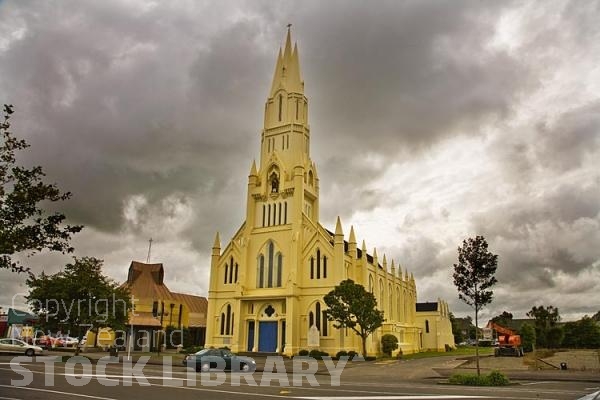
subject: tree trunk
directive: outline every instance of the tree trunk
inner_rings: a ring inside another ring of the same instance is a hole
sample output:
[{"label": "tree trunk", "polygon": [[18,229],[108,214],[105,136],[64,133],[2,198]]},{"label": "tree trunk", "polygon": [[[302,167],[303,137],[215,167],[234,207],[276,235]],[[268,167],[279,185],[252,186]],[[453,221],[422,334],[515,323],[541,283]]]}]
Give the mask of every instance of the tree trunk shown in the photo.
[{"label": "tree trunk", "polygon": [[366,360],[367,355],[366,346],[366,338],[365,336],[361,336],[362,341],[363,355],[364,359]]},{"label": "tree trunk", "polygon": [[475,309],[475,339],[476,345],[475,343],[476,349],[476,357],[477,375],[480,376],[480,363],[479,356],[478,335],[478,308],[476,304]]}]

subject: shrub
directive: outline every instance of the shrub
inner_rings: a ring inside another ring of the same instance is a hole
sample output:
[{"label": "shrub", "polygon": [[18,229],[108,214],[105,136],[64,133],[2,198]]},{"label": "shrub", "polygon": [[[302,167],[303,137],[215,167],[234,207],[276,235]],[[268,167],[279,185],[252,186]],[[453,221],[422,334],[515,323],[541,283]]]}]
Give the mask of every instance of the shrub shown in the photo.
[{"label": "shrub", "polygon": [[509,384],[510,383],[508,378],[503,374],[498,371],[493,371],[486,377],[488,378],[489,386],[505,386]]},{"label": "shrub", "polygon": [[367,356],[366,358],[365,356],[365,361],[375,361],[376,359],[376,357],[374,356]]},{"label": "shrub", "polygon": [[301,356],[307,356],[309,355],[309,351],[305,349],[303,349],[299,351],[298,355]]},{"label": "shrub", "polygon": [[398,348],[398,340],[396,336],[391,334],[386,334],[381,337],[382,348],[382,352],[390,357],[392,352]]},{"label": "shrub", "polygon": [[474,374],[456,374],[452,375],[449,379],[450,384],[458,385],[475,386],[504,386],[510,384],[509,380],[506,376],[501,373],[497,371],[493,371],[488,375],[483,375],[479,376]]},{"label": "shrub", "polygon": [[342,357],[346,357],[348,356],[348,352],[344,350],[343,350],[336,352],[336,358],[339,359]]},{"label": "shrub", "polygon": [[353,360],[357,355],[357,352],[353,351],[349,351],[347,354],[349,358],[349,360]]},{"label": "shrub", "polygon": [[185,347],[180,351],[183,353],[192,354],[197,352],[203,349],[203,346],[187,346],[189,347]]},{"label": "shrub", "polygon": [[324,358],[322,357],[327,357],[330,355],[327,353],[317,349],[314,349],[309,352],[309,357],[313,358],[318,360]]}]

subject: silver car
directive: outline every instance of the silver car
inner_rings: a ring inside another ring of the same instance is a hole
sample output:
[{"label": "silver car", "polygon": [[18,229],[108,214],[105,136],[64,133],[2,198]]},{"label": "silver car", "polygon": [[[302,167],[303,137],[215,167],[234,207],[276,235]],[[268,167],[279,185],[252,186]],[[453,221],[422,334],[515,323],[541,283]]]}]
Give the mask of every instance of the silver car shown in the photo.
[{"label": "silver car", "polygon": [[44,351],[40,346],[30,345],[23,341],[18,339],[4,338],[0,340],[0,352],[9,353],[24,354],[27,356],[32,356],[38,354],[43,354]]}]

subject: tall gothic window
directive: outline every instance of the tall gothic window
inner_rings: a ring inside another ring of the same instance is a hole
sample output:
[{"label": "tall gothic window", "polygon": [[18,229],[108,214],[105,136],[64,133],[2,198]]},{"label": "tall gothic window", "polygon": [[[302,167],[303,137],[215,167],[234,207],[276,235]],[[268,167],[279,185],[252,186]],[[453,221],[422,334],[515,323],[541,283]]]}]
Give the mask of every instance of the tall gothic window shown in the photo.
[{"label": "tall gothic window", "polygon": [[279,121],[283,120],[282,119],[282,101],[283,99],[281,93],[279,96],[279,105],[278,110],[279,108],[278,117]]},{"label": "tall gothic window", "polygon": [[310,311],[309,309],[308,320],[309,328],[314,325],[319,331],[321,336],[328,336],[329,330],[328,328],[329,324],[327,317],[327,311],[321,309],[321,304],[318,300]]},{"label": "tall gothic window", "polygon": [[320,249],[317,249],[316,253],[316,257],[310,257],[310,279],[322,279],[320,278],[327,279],[327,256],[321,254]]},{"label": "tall gothic window", "polygon": [[282,287],[283,265],[283,255],[279,252],[275,253],[275,247],[273,242],[269,241],[266,247],[266,254],[261,253],[258,258],[257,285],[258,288],[265,288]]},{"label": "tall gothic window", "polygon": [[259,257],[258,262],[257,287],[261,288],[264,287],[264,264],[265,258],[263,254],[262,253]]},{"label": "tall gothic window", "polygon": [[233,328],[234,324],[233,320],[235,315],[232,312],[231,304],[227,304],[227,305],[221,314],[220,329],[220,335],[233,335]]}]

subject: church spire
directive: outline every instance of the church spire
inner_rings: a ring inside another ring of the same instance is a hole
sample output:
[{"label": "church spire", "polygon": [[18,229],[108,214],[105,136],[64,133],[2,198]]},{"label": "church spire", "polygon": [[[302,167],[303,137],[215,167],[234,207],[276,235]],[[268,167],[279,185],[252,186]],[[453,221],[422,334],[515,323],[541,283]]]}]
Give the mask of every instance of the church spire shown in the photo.
[{"label": "church spire", "polygon": [[291,23],[288,28],[285,47],[283,51],[280,49],[275,69],[270,93],[270,97],[273,97],[278,90],[282,89],[289,93],[296,93],[303,94],[304,84],[301,79],[300,75],[299,58],[299,54],[296,43],[292,48],[291,31]]}]

